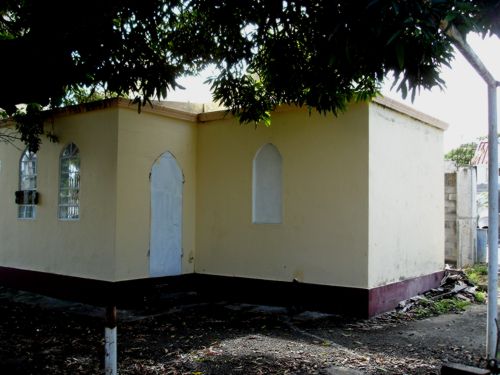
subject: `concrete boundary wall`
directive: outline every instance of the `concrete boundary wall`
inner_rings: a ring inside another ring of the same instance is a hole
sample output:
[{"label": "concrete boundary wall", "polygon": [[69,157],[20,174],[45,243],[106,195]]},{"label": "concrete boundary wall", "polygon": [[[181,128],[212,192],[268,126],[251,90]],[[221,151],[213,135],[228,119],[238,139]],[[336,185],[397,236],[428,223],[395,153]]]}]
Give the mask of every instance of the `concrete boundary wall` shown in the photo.
[{"label": "concrete boundary wall", "polygon": [[453,162],[446,162],[445,171],[445,261],[460,267],[474,264],[475,260],[477,235],[477,214],[476,191],[476,169],[473,167],[457,167]]}]

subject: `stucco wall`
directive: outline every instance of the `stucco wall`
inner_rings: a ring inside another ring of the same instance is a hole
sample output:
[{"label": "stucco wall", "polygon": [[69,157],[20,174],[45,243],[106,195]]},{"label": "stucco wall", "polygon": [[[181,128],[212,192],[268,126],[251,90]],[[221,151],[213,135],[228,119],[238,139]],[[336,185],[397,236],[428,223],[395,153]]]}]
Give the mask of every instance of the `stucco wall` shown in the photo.
[{"label": "stucco wall", "polygon": [[445,181],[445,262],[450,263],[457,264],[458,257],[457,246],[457,182],[457,176],[456,171],[445,173],[444,177]]},{"label": "stucco wall", "polygon": [[448,162],[447,170],[444,176],[445,188],[445,262],[453,264],[461,268],[472,265],[476,260],[477,235],[478,215],[476,199],[476,168],[468,166],[466,167],[457,167],[453,162]]},{"label": "stucco wall", "polygon": [[[114,267],[114,220],[116,200],[116,156],[117,110],[109,109],[64,116],[56,116],[48,126],[53,128],[59,139],[59,143],[50,143],[45,138],[38,154],[38,191],[41,196],[35,220],[17,220],[17,206],[14,201],[14,193],[18,188],[18,172],[20,156],[24,150],[17,150],[12,146],[0,142],[0,208],[2,213],[0,217],[0,262],[2,266],[98,279],[109,280],[113,279]],[[59,156],[63,148],[72,141],[79,147],[81,160],[80,219],[76,221],[62,221],[58,219]]]},{"label": "stucco wall", "polygon": [[175,157],[184,175],[182,237],[183,256],[182,261],[182,273],[192,273],[195,248],[195,195],[196,177],[195,173],[196,163],[196,123],[167,117],[145,112],[139,114],[135,106],[130,108],[120,108],[119,113],[118,148],[117,181],[119,188],[117,192],[116,263],[115,280],[124,280],[149,277],[149,259],[148,255],[150,236],[150,184],[149,175],[154,162],[159,156],[168,151]]},{"label": "stucco wall", "polygon": [[[185,115],[184,119],[146,111],[138,115],[136,107],[125,108],[123,103],[111,108],[55,117],[53,126],[60,139],[58,144],[44,143],[38,155],[39,166],[38,185],[41,199],[36,220],[18,220],[14,194],[18,187],[18,168],[21,151],[0,143],[0,237],[1,241],[0,262],[2,266],[113,281],[149,278],[150,206],[150,171],[155,160],[166,151],[173,154],[184,174],[182,234],[182,272],[245,277],[363,288],[370,288],[442,270],[444,260],[442,131],[377,104],[356,104],[339,117],[310,114],[305,110],[283,110],[273,114],[271,127],[238,124],[236,119],[220,119],[202,123],[195,123],[196,116]],[[269,142],[279,150],[282,162],[282,222],[277,224],[252,224],[252,165],[257,151]],[[75,223],[57,220],[57,201],[59,157],[61,151],[68,142],[76,142],[81,154],[81,219]]]},{"label": "stucco wall", "polygon": [[444,170],[442,140],[443,142],[443,130],[422,123],[398,112],[388,111],[374,102],[370,107],[369,184],[369,197],[370,201],[369,214],[370,231],[369,284],[370,288],[443,270],[444,262],[444,189],[443,174]]},{"label": "stucco wall", "polygon": [[[199,125],[198,140],[197,177],[196,272],[211,274],[288,281],[295,279],[302,282],[367,288],[368,246],[368,151],[367,104],[351,106],[349,111],[337,118],[331,115],[324,116],[313,113],[311,118],[306,110],[274,113],[271,127],[247,125],[241,126],[234,120],[219,120]],[[266,143],[271,143],[277,147],[282,157],[283,189],[283,220],[281,224],[252,224],[252,163],[257,151]]]}]

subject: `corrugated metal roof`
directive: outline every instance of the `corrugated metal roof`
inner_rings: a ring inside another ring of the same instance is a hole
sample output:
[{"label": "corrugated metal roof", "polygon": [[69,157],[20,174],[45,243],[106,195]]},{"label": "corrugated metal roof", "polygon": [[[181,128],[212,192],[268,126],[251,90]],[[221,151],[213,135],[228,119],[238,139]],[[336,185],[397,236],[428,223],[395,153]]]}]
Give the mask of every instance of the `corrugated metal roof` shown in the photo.
[{"label": "corrugated metal roof", "polygon": [[473,165],[487,165],[488,163],[488,141],[481,141],[478,145],[476,149],[475,153],[471,161],[472,166]]}]

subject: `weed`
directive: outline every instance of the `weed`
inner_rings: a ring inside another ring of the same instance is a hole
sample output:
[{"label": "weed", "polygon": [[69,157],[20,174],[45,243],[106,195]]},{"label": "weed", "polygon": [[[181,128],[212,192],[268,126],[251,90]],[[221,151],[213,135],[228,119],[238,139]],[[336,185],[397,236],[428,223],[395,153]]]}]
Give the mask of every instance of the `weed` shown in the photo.
[{"label": "weed", "polygon": [[467,306],[470,305],[470,301],[466,301],[456,298],[450,298],[448,299],[443,299],[438,301],[434,301],[429,299],[422,299],[417,307],[413,311],[414,316],[419,319],[427,318],[427,317],[449,313],[454,312],[459,312],[464,311]]},{"label": "weed", "polygon": [[418,307],[413,310],[414,316],[418,319],[423,319],[431,316],[432,315],[429,309],[425,307]]},{"label": "weed", "polygon": [[487,284],[488,267],[487,264],[481,263],[479,263],[464,269],[464,271],[470,281],[476,285],[483,285]]},{"label": "weed", "polygon": [[445,299],[435,302],[432,307],[436,314],[444,314],[450,312],[457,312],[464,311],[467,306],[471,304],[469,303],[471,302],[456,298],[452,298],[448,299]]},{"label": "weed", "polygon": [[477,291],[474,295],[476,302],[481,303],[485,303],[487,296],[486,292],[482,291]]}]

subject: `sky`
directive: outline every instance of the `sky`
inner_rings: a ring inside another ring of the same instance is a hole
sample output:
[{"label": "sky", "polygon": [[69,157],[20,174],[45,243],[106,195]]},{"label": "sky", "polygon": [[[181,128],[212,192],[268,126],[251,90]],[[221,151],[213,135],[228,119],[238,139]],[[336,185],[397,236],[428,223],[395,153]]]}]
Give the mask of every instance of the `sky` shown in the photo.
[{"label": "sky", "polygon": [[[443,92],[438,88],[428,91],[421,91],[412,104],[410,100],[403,100],[398,93],[389,89],[390,85],[385,85],[382,91],[383,94],[412,106],[417,109],[448,123],[449,127],[444,136],[444,152],[465,143],[476,141],[478,137],[487,135],[488,129],[487,85],[460,53],[456,51],[454,60],[451,64],[451,69],[446,67],[442,68],[442,77],[446,83],[446,87]],[[478,34],[470,34],[467,40],[473,49],[496,79],[500,81],[500,39],[493,37],[482,39]],[[497,105],[500,111],[500,99]]]},{"label": "sky", "polygon": [[[429,91],[423,90],[417,95],[413,104],[409,98],[403,100],[401,96],[396,90],[390,91],[391,82],[387,82],[382,89],[382,94],[389,97],[405,103],[420,111],[446,122],[450,125],[444,136],[444,153],[464,143],[476,141],[478,137],[487,135],[488,124],[487,113],[487,87],[483,80],[457,51],[451,64],[451,68],[442,67],[442,77],[446,83],[446,88],[442,90],[438,88]],[[489,37],[482,39],[478,34],[469,34],[467,40],[476,53],[496,79],[500,81],[500,40],[496,37]],[[167,100],[197,102],[211,102],[211,97],[208,85],[202,83],[213,71],[208,70],[198,77],[185,77],[178,82],[187,89],[170,92]],[[500,93],[496,93],[499,98],[498,108],[500,113]]]}]

